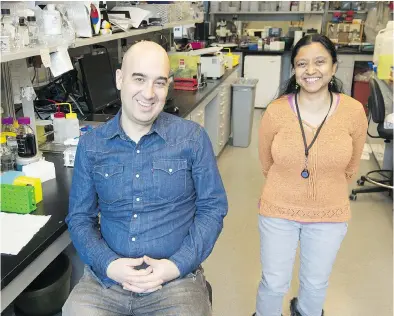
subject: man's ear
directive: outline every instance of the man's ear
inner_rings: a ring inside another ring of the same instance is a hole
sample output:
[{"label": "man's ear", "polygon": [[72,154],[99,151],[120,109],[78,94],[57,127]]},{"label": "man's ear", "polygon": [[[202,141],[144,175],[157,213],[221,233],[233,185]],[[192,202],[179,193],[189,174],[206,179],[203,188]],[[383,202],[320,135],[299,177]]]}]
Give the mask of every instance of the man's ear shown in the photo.
[{"label": "man's ear", "polygon": [[116,72],[116,86],[118,90],[121,90],[122,82],[123,78],[123,74],[121,70],[122,69],[117,69]]}]

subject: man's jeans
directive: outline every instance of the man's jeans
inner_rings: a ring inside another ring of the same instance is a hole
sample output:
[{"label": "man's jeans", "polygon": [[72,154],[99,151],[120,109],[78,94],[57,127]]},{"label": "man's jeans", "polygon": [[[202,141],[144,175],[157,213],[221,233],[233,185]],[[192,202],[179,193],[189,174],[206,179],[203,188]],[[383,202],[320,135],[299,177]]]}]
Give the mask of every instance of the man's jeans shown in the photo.
[{"label": "man's jeans", "polygon": [[263,272],[257,295],[257,316],[281,316],[283,299],[290,286],[296,250],[300,240],[300,286],[298,300],[298,308],[302,316],[321,316],[330,274],[338,251],[347,231],[347,223],[301,223],[282,219],[265,217],[259,214],[259,226],[261,241],[261,259]]},{"label": "man's jeans", "polygon": [[198,270],[194,273],[191,273],[182,279],[177,279],[164,285],[162,289],[149,294],[139,294],[124,290],[120,285],[115,285],[105,289],[96,279],[89,269],[85,268],[84,275],[71,293],[63,308],[63,316],[73,316],[77,315],[90,316],[116,316],[120,315],[137,316],[211,316],[212,314],[206,282],[202,270]]}]

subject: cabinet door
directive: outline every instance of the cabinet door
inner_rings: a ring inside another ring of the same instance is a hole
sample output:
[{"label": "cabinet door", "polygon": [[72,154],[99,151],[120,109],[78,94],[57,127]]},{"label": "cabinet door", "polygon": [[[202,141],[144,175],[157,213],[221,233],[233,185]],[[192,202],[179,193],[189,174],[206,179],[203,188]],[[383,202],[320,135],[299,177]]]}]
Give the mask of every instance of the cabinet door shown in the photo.
[{"label": "cabinet door", "polygon": [[265,108],[276,96],[279,90],[280,85],[281,67],[281,56],[246,56],[245,59],[244,73],[244,77],[259,80],[256,87],[255,108]]},{"label": "cabinet door", "polygon": [[190,116],[190,120],[195,122],[199,124],[203,127],[204,127],[205,123],[205,103],[204,106],[199,106],[194,110],[193,111]]}]

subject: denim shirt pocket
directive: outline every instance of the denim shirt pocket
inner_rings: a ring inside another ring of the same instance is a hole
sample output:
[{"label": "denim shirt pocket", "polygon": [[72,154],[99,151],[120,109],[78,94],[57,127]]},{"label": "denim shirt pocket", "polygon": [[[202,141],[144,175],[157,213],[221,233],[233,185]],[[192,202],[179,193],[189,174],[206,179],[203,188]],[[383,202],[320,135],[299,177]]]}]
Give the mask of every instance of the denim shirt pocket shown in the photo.
[{"label": "denim shirt pocket", "polygon": [[101,165],[99,166],[95,166],[93,170],[95,183],[97,192],[99,199],[105,203],[110,204],[114,203],[122,198],[123,194],[122,185],[123,187],[123,181],[124,165]]},{"label": "denim shirt pocket", "polygon": [[162,159],[158,160],[153,160],[153,174],[154,186],[156,194],[158,198],[167,201],[171,201],[181,196],[185,193],[186,187],[186,180],[187,160],[177,159]]}]

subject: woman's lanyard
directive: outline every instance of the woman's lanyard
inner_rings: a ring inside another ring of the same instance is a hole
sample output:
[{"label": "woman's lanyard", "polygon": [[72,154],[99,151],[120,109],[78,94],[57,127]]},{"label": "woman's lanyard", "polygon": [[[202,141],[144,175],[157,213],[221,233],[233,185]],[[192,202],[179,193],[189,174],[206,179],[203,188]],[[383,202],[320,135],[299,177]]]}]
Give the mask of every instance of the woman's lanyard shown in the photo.
[{"label": "woman's lanyard", "polygon": [[316,133],[309,146],[308,147],[307,142],[303,125],[300,113],[297,98],[297,92],[295,95],[295,102],[297,113],[297,115],[299,122],[302,134],[304,144],[305,152],[305,167],[301,173],[301,177],[305,179],[309,178],[308,161],[309,152],[316,140],[328,116],[330,112],[332,106],[333,100],[333,95],[331,91],[330,92],[330,105],[329,110],[323,121],[316,131]]}]

